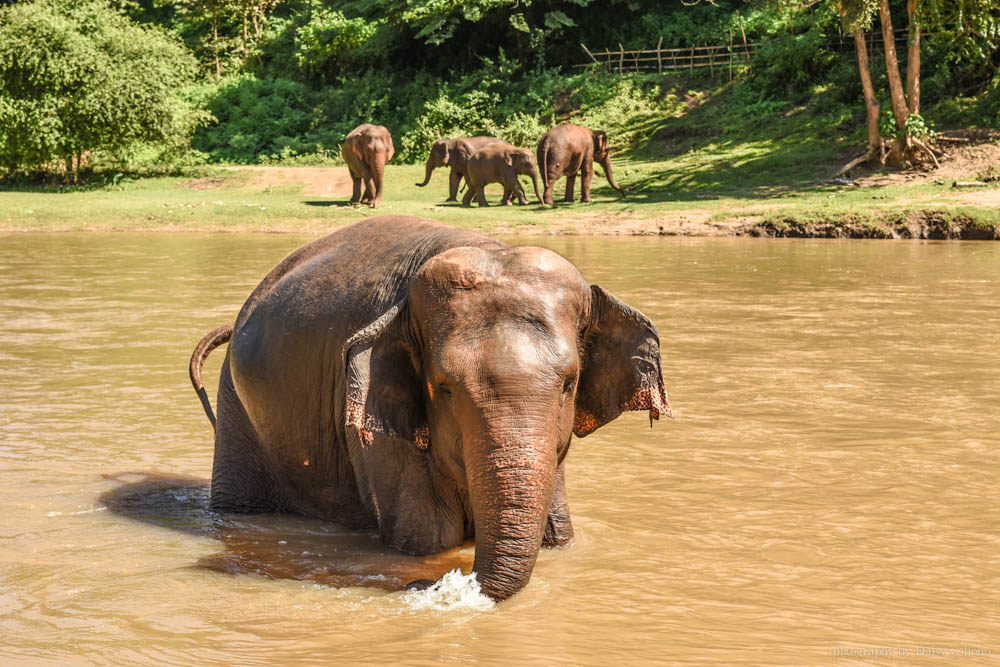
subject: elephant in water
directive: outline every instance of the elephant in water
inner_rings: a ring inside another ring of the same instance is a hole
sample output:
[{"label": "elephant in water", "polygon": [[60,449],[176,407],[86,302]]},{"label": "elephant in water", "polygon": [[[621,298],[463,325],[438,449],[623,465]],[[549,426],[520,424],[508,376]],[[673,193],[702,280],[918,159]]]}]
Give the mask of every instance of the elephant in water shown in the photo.
[{"label": "elephant in water", "polygon": [[543,200],[545,204],[553,204],[553,183],[563,175],[567,175],[565,201],[573,203],[576,174],[582,171],[581,202],[591,202],[590,189],[594,171],[593,164],[595,160],[601,164],[610,185],[621,194],[622,198],[626,197],[625,190],[619,187],[614,180],[610,161],[610,151],[605,133],[566,122],[548,131],[540,140],[537,149],[537,161],[544,183]]},{"label": "elephant in water", "polygon": [[[353,193],[350,202],[367,204],[376,209],[382,199],[385,165],[394,156],[394,146],[390,132],[385,126],[368,124],[363,124],[351,131],[347,136],[342,147],[342,156],[349,169],[353,183]],[[361,193],[362,181],[365,187],[363,197]]]},{"label": "elephant in water", "polygon": [[441,166],[450,166],[451,170],[449,182],[449,198],[445,201],[457,201],[457,196],[462,178],[465,177],[467,160],[477,150],[488,145],[505,142],[494,137],[484,136],[450,139],[440,139],[434,143],[426,163],[426,170],[424,182],[415,184],[419,187],[423,187],[428,184],[434,169]]},{"label": "elephant in water", "polygon": [[572,537],[563,470],[572,435],[582,438],[627,410],[648,410],[651,420],[671,413],[663,383],[657,327],[646,317],[597,285],[589,285],[570,262],[546,248],[509,246],[480,234],[414,218],[387,216],[368,219],[301,247],[281,262],[251,294],[233,324],[209,333],[197,346],[190,363],[191,378],[211,419],[211,408],[200,378],[204,360],[212,348],[230,340],[220,379],[210,504],[219,511],[298,513],[377,533],[386,545],[411,554],[435,554],[475,538],[474,570],[485,595],[501,601],[527,585],[540,547],[567,544]]}]

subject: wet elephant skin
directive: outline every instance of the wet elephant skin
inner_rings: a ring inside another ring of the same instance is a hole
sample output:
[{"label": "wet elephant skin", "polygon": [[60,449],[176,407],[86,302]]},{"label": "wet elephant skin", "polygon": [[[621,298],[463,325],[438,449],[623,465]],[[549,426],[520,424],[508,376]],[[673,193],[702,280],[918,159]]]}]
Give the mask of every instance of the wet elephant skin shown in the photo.
[{"label": "wet elephant skin", "polygon": [[217,511],[291,512],[377,532],[385,545],[410,554],[439,553],[476,539],[475,571],[485,594],[505,600],[527,584],[540,546],[565,544],[573,538],[562,468],[573,435],[582,438],[627,410],[648,410],[652,419],[671,412],[662,380],[658,331],[648,318],[596,285],[589,285],[571,263],[549,250],[529,246],[511,247],[483,235],[413,218],[389,216],[368,219],[297,249],[277,266],[251,294],[236,319],[220,379],[211,505]]}]

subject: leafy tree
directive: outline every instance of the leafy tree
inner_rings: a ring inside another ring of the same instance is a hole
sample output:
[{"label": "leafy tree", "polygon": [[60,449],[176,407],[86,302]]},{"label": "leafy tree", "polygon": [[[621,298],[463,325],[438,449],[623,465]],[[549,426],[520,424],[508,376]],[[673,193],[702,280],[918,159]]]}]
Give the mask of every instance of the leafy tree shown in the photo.
[{"label": "leafy tree", "polygon": [[183,99],[181,91],[193,81],[196,63],[179,43],[161,29],[137,25],[101,0],[35,0],[0,9],[0,166],[10,172],[50,168],[60,159],[75,181],[86,154],[101,150],[119,159],[139,144],[154,143],[164,148],[185,148],[192,129],[206,118]]},{"label": "leafy tree", "polygon": [[[954,57],[988,62],[987,52],[1000,44],[1000,7],[995,0],[906,0],[908,34],[905,84],[896,50],[892,15],[889,0],[835,0],[836,7],[843,19],[845,27],[854,35],[868,118],[868,147],[865,154],[845,166],[843,172],[862,162],[890,163],[897,166],[907,163],[917,163],[928,157],[935,162],[937,152],[930,139],[932,134],[920,114],[921,90],[921,39],[923,26],[928,25],[949,36],[956,47],[951,52]],[[880,110],[872,80],[864,30],[873,24],[877,15],[883,39],[890,106],[894,123],[879,123]],[[882,141],[883,133],[891,138],[888,154]]]}]

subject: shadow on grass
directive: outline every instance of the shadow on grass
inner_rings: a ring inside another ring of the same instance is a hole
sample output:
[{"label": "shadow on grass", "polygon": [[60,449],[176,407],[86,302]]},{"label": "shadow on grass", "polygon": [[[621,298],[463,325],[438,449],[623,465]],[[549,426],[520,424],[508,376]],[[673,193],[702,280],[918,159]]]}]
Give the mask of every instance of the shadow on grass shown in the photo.
[{"label": "shadow on grass", "polygon": [[354,207],[358,208],[362,207],[358,204],[342,200],[312,200],[303,202],[306,206],[321,207]]},{"label": "shadow on grass", "polygon": [[104,475],[121,484],[100,496],[99,502],[114,514],[157,527],[218,541],[221,551],[196,559],[192,567],[230,574],[251,574],[273,579],[309,581],[321,586],[344,587],[370,587],[388,590],[402,590],[411,582],[438,579],[456,567],[471,572],[473,554],[457,549],[426,557],[410,556],[384,546],[375,532],[350,530],[322,520],[292,515],[266,514],[232,514],[216,512],[209,508],[210,486],[208,480],[151,473],[126,473]]},{"label": "shadow on grass", "polygon": [[630,200],[647,203],[704,199],[705,195],[768,199],[817,190],[826,183],[857,149],[864,121],[852,115],[853,111],[825,97],[826,93],[816,94],[800,105],[767,101],[745,106],[739,102],[735,86],[725,86],[702,96],[683,113],[676,116],[645,116],[625,125],[625,130],[636,139],[614,168],[629,176],[616,178],[628,191]]}]

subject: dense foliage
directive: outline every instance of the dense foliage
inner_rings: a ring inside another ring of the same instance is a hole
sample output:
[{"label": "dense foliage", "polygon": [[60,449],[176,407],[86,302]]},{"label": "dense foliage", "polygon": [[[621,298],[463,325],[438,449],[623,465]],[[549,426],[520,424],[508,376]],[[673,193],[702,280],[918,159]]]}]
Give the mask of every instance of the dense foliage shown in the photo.
[{"label": "dense foliage", "polygon": [[101,1],[69,2],[57,0],[42,0],[17,4],[0,12],[0,171],[32,171],[59,160],[75,176],[85,155],[100,152],[120,161],[142,144],[155,144],[161,152],[185,149],[195,124],[203,117],[181,97],[180,91],[194,80],[197,64],[180,43],[160,28],[139,26]]}]

